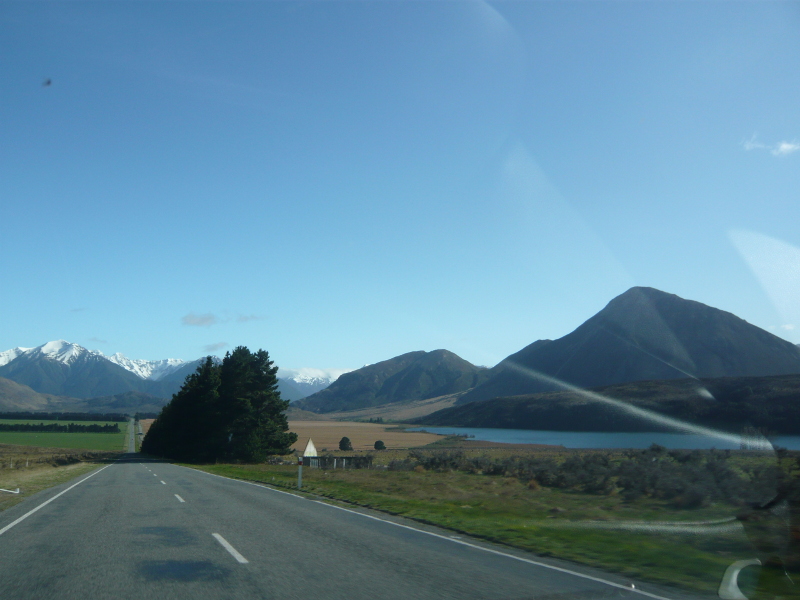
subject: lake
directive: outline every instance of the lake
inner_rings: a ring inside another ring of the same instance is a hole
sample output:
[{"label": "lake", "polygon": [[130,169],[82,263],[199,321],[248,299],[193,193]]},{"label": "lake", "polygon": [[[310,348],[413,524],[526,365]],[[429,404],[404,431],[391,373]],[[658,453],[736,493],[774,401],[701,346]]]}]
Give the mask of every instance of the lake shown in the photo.
[{"label": "lake", "polygon": [[[731,442],[701,435],[672,433],[616,433],[594,432],[572,432],[508,429],[449,427],[417,427],[406,431],[426,431],[432,433],[447,435],[466,435],[478,440],[515,444],[536,444],[559,445],[569,448],[646,448],[654,443],[672,449],[739,449],[740,445]],[[800,436],[779,436],[772,440],[774,445],[793,450],[800,450]]]}]

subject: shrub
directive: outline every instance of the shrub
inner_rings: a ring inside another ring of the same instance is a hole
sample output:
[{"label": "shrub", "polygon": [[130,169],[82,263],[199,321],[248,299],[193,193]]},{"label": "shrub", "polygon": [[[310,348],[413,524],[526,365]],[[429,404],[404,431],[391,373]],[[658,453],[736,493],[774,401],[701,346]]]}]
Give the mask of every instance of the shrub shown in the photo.
[{"label": "shrub", "polygon": [[383,441],[379,440],[375,442],[374,447],[375,450],[385,450],[386,448],[385,444]]}]

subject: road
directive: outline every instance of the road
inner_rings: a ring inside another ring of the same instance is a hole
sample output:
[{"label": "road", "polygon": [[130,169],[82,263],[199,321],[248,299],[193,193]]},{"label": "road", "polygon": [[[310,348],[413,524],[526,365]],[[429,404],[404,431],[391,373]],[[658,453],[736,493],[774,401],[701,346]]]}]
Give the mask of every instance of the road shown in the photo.
[{"label": "road", "polygon": [[0,596],[3,600],[184,599],[229,599],[390,600],[429,599],[538,600],[612,598],[643,600],[654,597],[687,598],[674,592],[642,585],[631,591],[628,580],[480,542],[378,513],[348,510],[307,498],[166,463],[142,461],[136,453],[73,481],[38,494],[0,514]]}]

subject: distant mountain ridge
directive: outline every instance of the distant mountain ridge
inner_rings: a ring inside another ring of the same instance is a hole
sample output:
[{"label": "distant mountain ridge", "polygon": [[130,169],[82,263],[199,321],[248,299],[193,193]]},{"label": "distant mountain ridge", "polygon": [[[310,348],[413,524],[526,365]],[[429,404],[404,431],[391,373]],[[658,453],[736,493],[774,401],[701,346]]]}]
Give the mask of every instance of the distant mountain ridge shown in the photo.
[{"label": "distant mountain ridge", "polygon": [[727,312],[651,288],[634,287],[610,301],[606,307],[569,334],[556,340],[540,340],[507,357],[487,373],[484,381],[458,400],[458,404],[565,389],[558,382],[583,388],[592,388],[632,381],[678,379],[688,377],[709,378],[780,375],[800,373],[800,348]]},{"label": "distant mountain ridge", "polygon": [[[0,377],[28,387],[34,392],[72,400],[100,398],[99,404],[111,404],[113,408],[134,407],[137,402],[147,406],[147,411],[169,398],[180,389],[188,375],[195,371],[203,359],[188,361],[180,359],[169,359],[149,361],[129,358],[120,353],[108,356],[98,350],[91,350],[64,340],[55,340],[34,348],[17,347],[0,353]],[[289,400],[298,400],[329,385],[343,370],[298,369],[289,371],[290,378],[279,378],[279,389],[283,397]]]},{"label": "distant mountain ridge", "polygon": [[353,410],[395,402],[427,399],[466,390],[476,385],[484,368],[475,366],[447,350],[435,350],[430,352],[420,351],[411,352],[343,374],[327,388],[295,403],[298,408],[319,413]]}]

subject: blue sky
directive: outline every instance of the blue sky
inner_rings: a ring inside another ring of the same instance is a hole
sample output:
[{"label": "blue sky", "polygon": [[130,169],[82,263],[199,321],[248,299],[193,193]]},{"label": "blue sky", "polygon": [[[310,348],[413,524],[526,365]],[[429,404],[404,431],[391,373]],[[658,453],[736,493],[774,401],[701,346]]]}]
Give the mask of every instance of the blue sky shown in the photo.
[{"label": "blue sky", "polygon": [[2,283],[0,350],[61,338],[106,352],[147,359],[196,357],[241,345],[267,349],[280,367],[354,368],[413,350],[446,348],[477,364],[492,365],[536,339],[562,337],[634,284],[651,286],[729,311],[797,344],[800,340],[800,15],[797,3],[475,2],[311,2],[39,3],[0,2],[0,279]]}]

